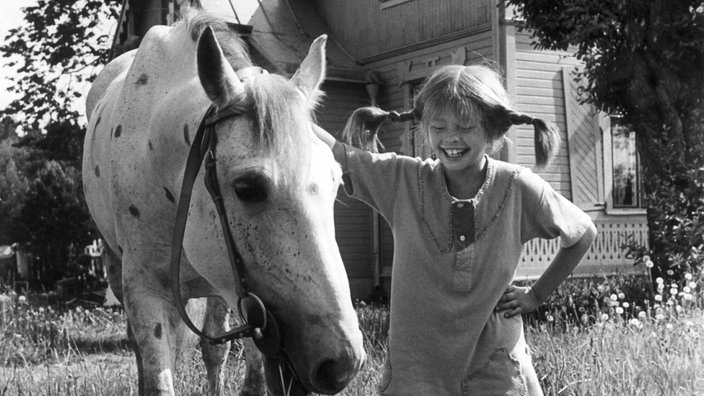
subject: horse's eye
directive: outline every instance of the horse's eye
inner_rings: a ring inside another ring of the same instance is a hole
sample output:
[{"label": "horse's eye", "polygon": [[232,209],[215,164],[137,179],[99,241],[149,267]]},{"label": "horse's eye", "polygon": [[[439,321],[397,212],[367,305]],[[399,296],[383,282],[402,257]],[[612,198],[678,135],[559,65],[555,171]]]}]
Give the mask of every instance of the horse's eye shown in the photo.
[{"label": "horse's eye", "polygon": [[244,202],[253,203],[262,202],[266,200],[268,196],[268,182],[266,177],[260,174],[250,174],[243,176],[236,179],[233,184],[235,192],[238,198]]}]

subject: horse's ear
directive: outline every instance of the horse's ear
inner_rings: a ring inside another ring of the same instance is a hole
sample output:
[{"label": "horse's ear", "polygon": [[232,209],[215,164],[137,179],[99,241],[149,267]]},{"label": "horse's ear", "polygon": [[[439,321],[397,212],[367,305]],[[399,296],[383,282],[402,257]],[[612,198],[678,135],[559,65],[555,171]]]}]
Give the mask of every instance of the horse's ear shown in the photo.
[{"label": "horse's ear", "polygon": [[301,64],[299,68],[293,76],[292,81],[309,97],[315,98],[319,86],[323,81],[325,73],[325,46],[328,35],[321,35],[313,42],[306,57]]},{"label": "horse's ear", "polygon": [[200,81],[207,95],[216,106],[221,107],[229,103],[238,97],[243,91],[243,85],[230,65],[227,61],[212,29],[208,26],[201,34],[198,41],[197,50],[197,68]]}]

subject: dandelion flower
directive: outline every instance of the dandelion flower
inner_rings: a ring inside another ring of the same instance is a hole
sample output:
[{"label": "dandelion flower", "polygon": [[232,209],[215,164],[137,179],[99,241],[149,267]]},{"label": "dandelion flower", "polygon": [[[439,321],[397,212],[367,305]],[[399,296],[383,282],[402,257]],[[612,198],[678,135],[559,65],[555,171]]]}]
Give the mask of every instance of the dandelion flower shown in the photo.
[{"label": "dandelion flower", "polygon": [[657,314],[656,313],[655,318],[656,320],[660,321],[664,319],[664,315],[661,313]]},{"label": "dandelion flower", "polygon": [[654,264],[652,261],[648,260],[649,261],[645,261],[645,264],[646,268],[653,268]]},{"label": "dandelion flower", "polygon": [[645,311],[641,311],[638,313],[638,317],[641,319],[645,319],[647,315]]},{"label": "dandelion flower", "polygon": [[658,294],[657,293],[654,297],[655,301],[661,302],[662,300],[662,295]]},{"label": "dandelion flower", "polygon": [[622,304],[623,308],[629,308],[630,304],[627,302],[623,302]]},{"label": "dandelion flower", "polygon": [[44,312],[44,308],[43,307],[39,307],[38,310],[38,312],[42,313]]},{"label": "dandelion flower", "polygon": [[629,320],[629,324],[636,327],[641,328],[642,326],[641,322],[637,319],[635,318],[633,318]]},{"label": "dandelion flower", "polygon": [[674,288],[670,289],[670,294],[672,295],[676,295],[678,294],[678,290],[679,289]]},{"label": "dandelion flower", "polygon": [[642,258],[643,261],[647,261],[646,262],[651,260],[649,255],[644,255]]},{"label": "dandelion flower", "polygon": [[549,322],[553,322],[554,321],[554,317],[552,315],[548,315],[547,317],[547,321]]},{"label": "dandelion flower", "polygon": [[601,320],[603,321],[607,321],[609,318],[608,314],[604,313],[601,316]]},{"label": "dandelion flower", "polygon": [[618,294],[618,298],[622,300],[623,299],[625,298],[625,294],[621,292],[621,293]]},{"label": "dandelion flower", "polygon": [[697,284],[695,282],[691,282],[687,285],[692,289],[696,288]]},{"label": "dandelion flower", "polygon": [[685,286],[683,289],[683,293],[689,293],[691,292],[691,288],[689,286]]},{"label": "dandelion flower", "polygon": [[685,273],[684,278],[686,279],[684,280],[690,281],[692,278],[692,274],[690,273]]},{"label": "dandelion flower", "polygon": [[616,307],[615,312],[616,310],[616,313],[620,315],[623,314],[624,311],[622,307]]},{"label": "dandelion flower", "polygon": [[24,296],[19,296],[18,301],[21,303],[25,303],[26,301],[26,297]]},{"label": "dandelion flower", "polygon": [[671,323],[667,323],[666,326],[666,327],[668,330],[672,330],[673,329],[673,325]]},{"label": "dandelion flower", "polygon": [[676,307],[675,308],[678,313],[682,313],[684,309],[681,305],[676,305]]},{"label": "dandelion flower", "polygon": [[664,282],[663,278],[659,277],[656,278],[656,283],[661,284],[665,283]]},{"label": "dandelion flower", "polygon": [[617,301],[618,298],[616,294],[611,294],[610,299],[613,301]]},{"label": "dandelion flower", "polygon": [[684,296],[684,299],[688,301],[692,300],[692,294],[688,293],[687,292]]},{"label": "dandelion flower", "polygon": [[666,271],[666,273],[671,276],[674,275],[674,271],[670,269]]},{"label": "dandelion flower", "polygon": [[676,289],[678,288],[678,285],[676,283],[672,283],[670,287]]}]

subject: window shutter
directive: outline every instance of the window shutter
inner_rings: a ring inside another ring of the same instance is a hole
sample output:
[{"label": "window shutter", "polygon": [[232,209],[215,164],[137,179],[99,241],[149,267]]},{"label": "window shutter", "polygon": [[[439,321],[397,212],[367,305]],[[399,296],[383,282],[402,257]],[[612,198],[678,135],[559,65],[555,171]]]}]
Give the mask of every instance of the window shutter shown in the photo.
[{"label": "window shutter", "polygon": [[570,73],[571,67],[564,67],[562,71],[564,94],[569,155],[572,201],[583,210],[589,210],[603,206],[604,199],[603,190],[603,165],[601,152],[602,136],[599,126],[598,113],[592,106],[579,104],[577,85]]}]

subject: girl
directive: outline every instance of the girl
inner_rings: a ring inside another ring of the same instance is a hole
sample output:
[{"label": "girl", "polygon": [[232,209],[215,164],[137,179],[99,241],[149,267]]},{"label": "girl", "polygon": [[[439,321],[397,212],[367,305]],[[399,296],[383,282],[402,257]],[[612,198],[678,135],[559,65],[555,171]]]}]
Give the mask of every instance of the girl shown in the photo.
[{"label": "girl", "polygon": [[[386,219],[393,231],[394,251],[391,296],[389,350],[380,389],[382,395],[542,395],[525,342],[520,314],[532,311],[570,274],[593,242],[596,232],[590,217],[550,187],[548,183],[526,168],[492,159],[486,154],[499,147],[511,125],[531,123],[535,129],[536,163],[543,166],[559,146],[559,132],[542,121],[510,110],[508,96],[496,72],[483,66],[453,66],[440,67],[427,81],[417,96],[412,111],[402,114],[385,112],[377,108],[358,109],[347,123],[345,134],[359,136],[367,123],[378,125],[385,119],[406,120],[411,116],[419,120],[437,160],[424,160],[389,153],[373,154],[338,142],[323,130],[317,129],[318,136],[329,145],[343,169],[346,193],[370,205]],[[530,289],[510,286],[524,243],[533,238],[553,238],[560,237],[561,247],[550,266]]]}]

